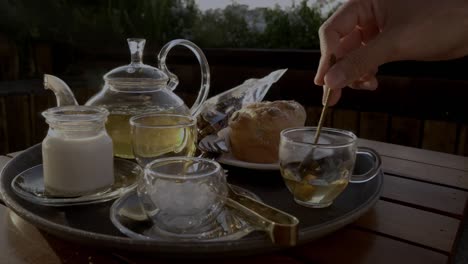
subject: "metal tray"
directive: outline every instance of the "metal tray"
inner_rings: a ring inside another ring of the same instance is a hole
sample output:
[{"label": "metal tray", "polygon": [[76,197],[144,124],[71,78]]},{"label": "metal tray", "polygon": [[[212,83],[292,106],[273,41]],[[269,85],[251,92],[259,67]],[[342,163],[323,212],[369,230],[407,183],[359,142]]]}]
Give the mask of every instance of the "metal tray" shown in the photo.
[{"label": "metal tray", "polygon": [[[36,144],[10,161],[1,173],[0,189],[6,205],[24,219],[44,231],[66,240],[85,244],[89,246],[142,253],[161,257],[194,258],[241,256],[263,253],[283,249],[271,243],[264,233],[255,232],[239,240],[220,242],[169,242],[138,240],[126,237],[110,222],[109,211],[112,201],[106,203],[65,207],[52,207],[35,204],[21,198],[11,189],[11,180],[22,171],[42,163],[41,146]],[[357,184],[349,184],[345,191],[337,198],[332,206],[322,209],[313,209],[300,206],[293,201],[292,196],[286,188],[278,171],[256,171],[225,166],[229,171],[228,181],[253,192],[259,196],[264,202],[296,216],[300,220],[298,244],[302,244],[316,239],[334,231],[354,221],[373,206],[378,200],[382,190],[383,176],[381,171],[369,182]],[[370,155],[358,155],[355,170],[361,172],[367,170],[367,166],[373,166],[374,160]]]}]

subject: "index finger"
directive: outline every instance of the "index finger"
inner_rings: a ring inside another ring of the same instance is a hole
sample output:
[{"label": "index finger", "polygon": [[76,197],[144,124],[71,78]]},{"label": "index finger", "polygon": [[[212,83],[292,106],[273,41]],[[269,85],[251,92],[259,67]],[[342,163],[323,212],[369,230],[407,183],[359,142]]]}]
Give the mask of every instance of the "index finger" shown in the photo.
[{"label": "index finger", "polygon": [[371,21],[373,15],[371,4],[369,0],[364,0],[360,1],[356,0],[351,0],[342,5],[319,29],[321,56],[318,69],[315,78],[315,83],[318,85],[324,85],[324,77],[330,66],[329,62],[331,54],[335,54],[342,38],[352,32],[356,27],[365,25]]}]

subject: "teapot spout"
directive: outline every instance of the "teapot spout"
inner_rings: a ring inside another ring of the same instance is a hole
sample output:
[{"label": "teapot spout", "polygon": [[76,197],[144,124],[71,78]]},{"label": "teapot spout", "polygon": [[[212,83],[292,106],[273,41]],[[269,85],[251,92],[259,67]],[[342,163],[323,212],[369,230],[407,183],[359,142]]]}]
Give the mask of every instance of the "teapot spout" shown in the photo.
[{"label": "teapot spout", "polygon": [[78,105],[73,93],[69,87],[64,81],[57,77],[52,75],[44,74],[44,87],[45,89],[49,89],[53,91],[56,97],[57,102],[57,106]]}]

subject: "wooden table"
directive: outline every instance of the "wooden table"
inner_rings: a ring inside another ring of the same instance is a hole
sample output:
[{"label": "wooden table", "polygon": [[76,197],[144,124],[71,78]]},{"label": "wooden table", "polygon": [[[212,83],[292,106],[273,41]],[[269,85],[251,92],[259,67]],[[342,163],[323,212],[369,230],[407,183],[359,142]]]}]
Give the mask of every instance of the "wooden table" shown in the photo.
[{"label": "wooden table", "polygon": [[[381,154],[385,173],[383,193],[375,207],[354,223],[330,235],[308,244],[271,254],[238,259],[213,260],[214,263],[348,263],[447,263],[453,259],[464,225],[468,224],[467,216],[468,184],[468,158],[430,151],[366,140],[360,140],[359,145],[373,148]],[[89,248],[58,239],[40,231],[17,216],[6,207],[0,205],[0,263],[175,263],[171,260],[151,260],[136,256],[123,255],[119,252],[110,252]],[[0,156],[0,169],[4,166],[18,152],[5,156]],[[200,261],[200,263],[208,263],[212,261]]]}]

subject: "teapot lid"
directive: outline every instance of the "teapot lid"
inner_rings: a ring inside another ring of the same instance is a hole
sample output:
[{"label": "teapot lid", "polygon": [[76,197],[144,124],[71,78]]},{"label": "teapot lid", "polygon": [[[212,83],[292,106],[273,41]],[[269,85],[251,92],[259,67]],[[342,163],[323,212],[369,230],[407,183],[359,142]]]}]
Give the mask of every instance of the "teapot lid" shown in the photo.
[{"label": "teapot lid", "polygon": [[134,85],[137,83],[140,85],[166,85],[169,78],[164,72],[157,68],[149,65],[143,64],[143,52],[146,40],[137,38],[128,38],[127,40],[131,55],[131,63],[127,65],[121,66],[114,69],[105,74],[103,78],[107,82],[125,85]]}]

